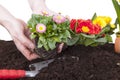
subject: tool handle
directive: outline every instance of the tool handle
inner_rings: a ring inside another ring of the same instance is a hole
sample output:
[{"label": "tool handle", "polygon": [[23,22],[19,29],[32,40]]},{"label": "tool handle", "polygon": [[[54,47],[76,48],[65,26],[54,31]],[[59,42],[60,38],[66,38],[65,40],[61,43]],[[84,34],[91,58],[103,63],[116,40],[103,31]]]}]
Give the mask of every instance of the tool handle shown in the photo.
[{"label": "tool handle", "polygon": [[13,70],[15,69],[10,70],[6,69],[2,69],[1,71],[0,69],[0,79],[13,79],[25,77],[25,70]]}]

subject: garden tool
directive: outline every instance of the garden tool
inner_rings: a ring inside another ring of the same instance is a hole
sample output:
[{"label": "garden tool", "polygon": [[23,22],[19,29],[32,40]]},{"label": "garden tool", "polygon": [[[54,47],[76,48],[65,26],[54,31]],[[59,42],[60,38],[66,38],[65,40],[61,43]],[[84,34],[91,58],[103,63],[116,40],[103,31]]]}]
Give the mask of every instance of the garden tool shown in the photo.
[{"label": "garden tool", "polygon": [[21,70],[17,70],[11,69],[13,70],[9,69],[11,70],[7,69],[1,69],[0,72],[0,79],[13,79],[25,77],[35,77],[40,71],[42,69],[49,66],[47,65],[54,61],[54,59],[49,59],[51,60],[48,60],[40,62],[34,63],[29,65],[30,71]]}]

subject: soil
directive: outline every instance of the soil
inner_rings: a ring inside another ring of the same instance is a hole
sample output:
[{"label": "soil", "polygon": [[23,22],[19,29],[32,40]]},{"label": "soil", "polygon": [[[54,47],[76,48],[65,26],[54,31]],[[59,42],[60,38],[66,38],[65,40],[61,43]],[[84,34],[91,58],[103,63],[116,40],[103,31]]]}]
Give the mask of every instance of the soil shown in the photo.
[{"label": "soil", "polygon": [[[39,74],[38,74],[33,78],[22,78],[17,80],[120,80],[120,54],[115,53],[114,50],[114,44],[104,44],[106,45],[95,47],[87,47],[80,45],[68,47],[66,50],[54,57],[57,59],[54,62],[50,63],[48,67],[42,69]],[[17,49],[14,44],[13,41],[0,41],[0,69],[20,69],[29,70],[28,65],[32,63],[42,61],[42,59],[37,59],[32,61],[28,61]],[[56,57],[64,57],[60,59],[59,59]]]}]

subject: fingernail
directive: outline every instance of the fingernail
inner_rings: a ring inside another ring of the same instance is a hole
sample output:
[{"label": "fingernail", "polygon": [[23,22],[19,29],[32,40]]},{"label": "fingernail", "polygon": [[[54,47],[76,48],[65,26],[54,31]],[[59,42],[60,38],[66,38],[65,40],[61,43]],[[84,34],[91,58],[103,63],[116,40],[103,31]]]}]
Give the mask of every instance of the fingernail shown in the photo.
[{"label": "fingernail", "polygon": [[35,53],[34,52],[34,56],[36,56],[36,58],[42,58],[40,56]]},{"label": "fingernail", "polygon": [[34,50],[34,48],[35,48],[33,44],[30,44],[29,48],[32,50]]}]

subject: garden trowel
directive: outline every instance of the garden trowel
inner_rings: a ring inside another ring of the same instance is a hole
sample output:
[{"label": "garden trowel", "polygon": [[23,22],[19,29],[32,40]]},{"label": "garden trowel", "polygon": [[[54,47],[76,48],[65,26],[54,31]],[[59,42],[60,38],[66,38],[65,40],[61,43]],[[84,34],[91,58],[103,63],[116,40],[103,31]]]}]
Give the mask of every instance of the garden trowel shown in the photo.
[{"label": "garden trowel", "polygon": [[13,79],[25,77],[35,77],[40,71],[42,69],[49,66],[47,65],[54,61],[54,59],[49,59],[51,60],[48,60],[40,62],[34,63],[29,65],[30,71],[21,70],[17,70],[11,69],[13,70],[4,69],[0,70],[0,79]]}]

